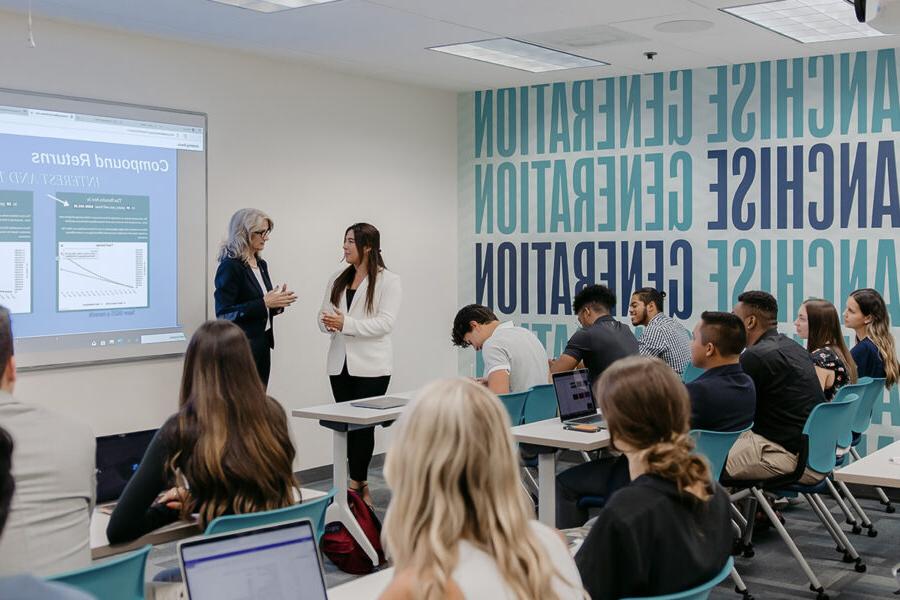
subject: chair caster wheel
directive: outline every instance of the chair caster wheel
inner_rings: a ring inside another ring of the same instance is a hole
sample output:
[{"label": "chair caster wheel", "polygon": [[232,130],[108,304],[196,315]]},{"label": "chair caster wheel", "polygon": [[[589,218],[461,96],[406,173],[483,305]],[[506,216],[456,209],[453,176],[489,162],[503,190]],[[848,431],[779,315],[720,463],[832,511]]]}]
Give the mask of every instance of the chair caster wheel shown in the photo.
[{"label": "chair caster wheel", "polygon": [[896,513],[895,512],[895,508],[889,501],[889,503],[885,505],[885,511],[890,514]]},{"label": "chair caster wheel", "polygon": [[824,588],[814,588],[811,584],[809,590],[817,592],[817,600],[829,600],[828,596],[825,592]]},{"label": "chair caster wheel", "polygon": [[868,537],[876,537],[878,534],[877,530],[871,529],[870,528],[867,532]]},{"label": "chair caster wheel", "polygon": [[852,530],[851,530],[853,534],[859,534],[862,532],[862,528],[858,525],[853,525]]},{"label": "chair caster wheel", "polygon": [[852,563],[856,561],[848,552],[844,552],[842,559],[843,562],[848,563]]},{"label": "chair caster wheel", "polygon": [[755,556],[755,551],[752,547],[748,547],[743,550],[742,556],[745,558],[751,558]]},{"label": "chair caster wheel", "polygon": [[862,573],[866,572],[867,568],[860,558],[859,560],[858,558],[854,567],[855,571],[861,573]]}]

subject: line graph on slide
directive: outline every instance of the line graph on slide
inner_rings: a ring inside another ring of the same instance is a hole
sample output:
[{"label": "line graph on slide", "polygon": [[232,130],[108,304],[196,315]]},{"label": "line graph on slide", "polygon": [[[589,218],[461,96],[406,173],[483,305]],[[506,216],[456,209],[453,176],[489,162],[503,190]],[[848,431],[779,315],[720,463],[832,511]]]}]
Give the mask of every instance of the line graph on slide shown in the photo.
[{"label": "line graph on slide", "polygon": [[58,310],[63,311],[92,310],[114,308],[139,308],[148,306],[147,279],[147,244],[143,242],[60,242],[58,250]]}]

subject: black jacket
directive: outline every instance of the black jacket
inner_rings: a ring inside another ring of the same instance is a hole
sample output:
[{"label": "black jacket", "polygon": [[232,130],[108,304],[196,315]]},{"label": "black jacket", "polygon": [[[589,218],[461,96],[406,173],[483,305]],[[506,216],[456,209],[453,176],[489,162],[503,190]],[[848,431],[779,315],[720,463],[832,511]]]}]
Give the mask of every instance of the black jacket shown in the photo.
[{"label": "black jacket", "polygon": [[[267,327],[275,315],[282,313],[283,309],[267,309],[263,297],[265,293],[273,288],[265,260],[257,259],[262,278],[266,286],[266,290],[261,290],[250,266],[240,259],[226,258],[220,262],[215,275],[215,312],[217,318],[231,321],[240,326],[250,340],[265,335]],[[270,337],[269,346],[274,348],[274,338]]]}]

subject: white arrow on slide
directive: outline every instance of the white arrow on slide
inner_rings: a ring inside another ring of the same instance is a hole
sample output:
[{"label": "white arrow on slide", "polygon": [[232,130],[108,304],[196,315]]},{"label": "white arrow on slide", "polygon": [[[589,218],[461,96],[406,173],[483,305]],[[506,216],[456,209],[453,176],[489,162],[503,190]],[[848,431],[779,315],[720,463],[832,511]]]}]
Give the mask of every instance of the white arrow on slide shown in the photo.
[{"label": "white arrow on slide", "polygon": [[58,202],[64,206],[66,207],[70,206],[68,202],[60,199],[51,194],[47,194],[48,197]]}]

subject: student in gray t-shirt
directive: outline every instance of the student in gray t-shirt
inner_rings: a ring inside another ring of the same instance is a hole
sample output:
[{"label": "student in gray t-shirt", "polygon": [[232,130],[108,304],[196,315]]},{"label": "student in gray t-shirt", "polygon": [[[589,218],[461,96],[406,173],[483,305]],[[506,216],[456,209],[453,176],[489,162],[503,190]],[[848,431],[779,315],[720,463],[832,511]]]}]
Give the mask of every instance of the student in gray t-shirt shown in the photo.
[{"label": "student in gray t-shirt", "polygon": [[452,333],[453,344],[460,347],[472,346],[476,351],[482,351],[484,362],[484,375],[489,389],[497,394],[526,391],[536,385],[549,383],[548,357],[545,349],[535,335],[527,329],[516,326],[511,322],[501,322],[489,308],[479,304],[472,304],[462,308],[455,317]]}]

